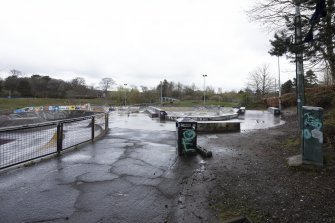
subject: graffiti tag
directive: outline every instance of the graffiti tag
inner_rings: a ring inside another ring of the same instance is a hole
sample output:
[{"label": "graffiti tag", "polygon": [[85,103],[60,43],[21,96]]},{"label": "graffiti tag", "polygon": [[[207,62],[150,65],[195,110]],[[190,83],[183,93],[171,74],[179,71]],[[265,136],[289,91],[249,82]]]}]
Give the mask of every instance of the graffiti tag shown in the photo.
[{"label": "graffiti tag", "polygon": [[196,135],[195,131],[193,130],[187,130],[183,132],[182,144],[184,145],[185,150],[193,149],[192,148],[193,144],[192,142]]},{"label": "graffiti tag", "polygon": [[320,119],[319,118],[315,118],[312,114],[308,113],[305,113],[304,116],[304,126],[303,135],[305,139],[315,138],[319,140],[319,143],[323,144],[323,134],[321,130],[322,126],[322,123]]}]

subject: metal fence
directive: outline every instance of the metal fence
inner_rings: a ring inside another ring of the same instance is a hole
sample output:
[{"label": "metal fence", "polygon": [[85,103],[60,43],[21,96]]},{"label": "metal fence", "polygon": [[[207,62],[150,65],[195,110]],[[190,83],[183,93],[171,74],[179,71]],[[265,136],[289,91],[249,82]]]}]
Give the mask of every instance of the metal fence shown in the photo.
[{"label": "metal fence", "polygon": [[108,129],[108,114],[101,113],[93,116],[82,117],[80,118],[63,120],[55,122],[51,122],[22,126],[18,126],[0,129],[0,169],[9,167],[56,153],[60,154],[62,150],[65,150],[85,142],[92,141],[96,138],[104,134]]}]

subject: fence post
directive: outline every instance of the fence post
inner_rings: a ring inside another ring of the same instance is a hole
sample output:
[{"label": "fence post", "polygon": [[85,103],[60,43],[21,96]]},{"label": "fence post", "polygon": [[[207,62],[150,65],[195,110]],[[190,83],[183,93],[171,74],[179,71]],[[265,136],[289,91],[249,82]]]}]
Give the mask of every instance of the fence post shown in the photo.
[{"label": "fence post", "polygon": [[57,138],[56,136],[57,142],[57,153],[59,156],[62,150],[63,134],[63,123],[59,122],[57,125]]},{"label": "fence post", "polygon": [[94,136],[95,126],[94,128],[95,124],[95,116],[92,116],[92,123],[91,121],[92,125],[92,129],[91,136],[92,143],[94,140],[95,134]]},{"label": "fence post", "polygon": [[107,132],[109,127],[109,122],[108,124],[109,120],[109,114],[108,113],[109,112],[105,113],[105,132]]}]

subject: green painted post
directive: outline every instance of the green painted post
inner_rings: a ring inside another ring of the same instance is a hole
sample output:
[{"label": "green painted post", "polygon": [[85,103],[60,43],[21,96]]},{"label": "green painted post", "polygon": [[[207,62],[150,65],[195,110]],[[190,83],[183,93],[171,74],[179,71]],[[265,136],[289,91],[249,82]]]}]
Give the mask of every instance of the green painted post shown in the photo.
[{"label": "green painted post", "polygon": [[60,121],[57,125],[57,134],[56,132],[57,136],[57,153],[59,156],[62,150],[63,144],[63,123],[60,123]]},{"label": "green painted post", "polygon": [[307,164],[314,164],[322,166],[323,164],[323,153],[322,149],[323,139],[323,108],[319,107],[304,106],[302,107],[303,115],[303,162]]},{"label": "green painted post", "polygon": [[109,112],[105,113],[105,132],[107,132],[109,127],[109,113],[107,113]]},{"label": "green painted post", "polygon": [[303,127],[302,106],[303,108],[305,102],[304,89],[304,78],[303,59],[302,40],[301,25],[300,6],[300,2],[301,1],[297,0],[295,2],[296,6],[295,19],[295,43],[298,49],[296,55],[296,73],[297,95],[297,110],[299,127],[301,139],[301,152],[303,152],[303,142],[302,138],[303,134]]},{"label": "green painted post", "polygon": [[95,116],[92,116],[91,123],[92,123],[91,130],[91,140],[93,143],[95,136]]}]

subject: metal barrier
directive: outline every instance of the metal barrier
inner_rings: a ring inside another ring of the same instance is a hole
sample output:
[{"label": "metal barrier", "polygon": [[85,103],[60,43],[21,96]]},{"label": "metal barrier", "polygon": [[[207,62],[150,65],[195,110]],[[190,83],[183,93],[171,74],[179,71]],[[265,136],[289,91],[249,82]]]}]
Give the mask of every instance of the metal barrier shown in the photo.
[{"label": "metal barrier", "polygon": [[60,154],[62,151],[86,142],[91,141],[104,134],[105,134],[108,129],[108,113],[102,113],[92,116],[43,123],[23,126],[17,126],[5,128],[0,128],[0,169],[2,169],[53,154]]}]

